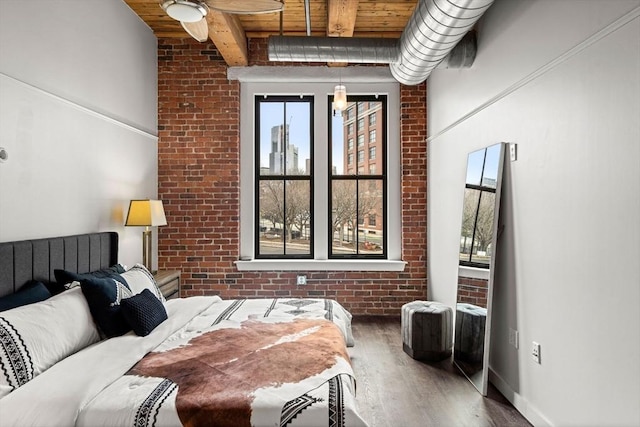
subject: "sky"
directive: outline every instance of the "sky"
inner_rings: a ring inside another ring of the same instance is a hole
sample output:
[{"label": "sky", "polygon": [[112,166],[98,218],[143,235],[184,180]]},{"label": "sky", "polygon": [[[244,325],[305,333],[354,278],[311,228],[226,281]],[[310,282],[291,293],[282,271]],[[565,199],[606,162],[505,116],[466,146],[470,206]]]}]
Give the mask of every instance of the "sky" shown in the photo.
[{"label": "sky", "polygon": [[[501,144],[496,144],[471,153],[470,153],[468,157],[467,174],[466,183],[470,184],[481,185],[481,178],[488,178],[497,181],[498,169]],[[486,161],[484,173],[482,177],[482,172],[483,162],[485,162],[485,150],[486,152]]]},{"label": "sky", "polygon": [[[306,159],[310,159],[310,145],[309,141],[310,129],[310,104],[306,102],[287,101],[285,113],[285,102],[266,102],[260,103],[260,140],[261,144],[260,155],[260,167],[269,167],[269,155],[271,148],[271,128],[282,124],[286,122],[289,126],[289,132],[290,142],[298,148],[299,168],[304,169]],[[343,122],[341,114],[332,115],[333,148],[334,158],[333,165],[340,174],[343,167],[342,159],[343,141]]]}]

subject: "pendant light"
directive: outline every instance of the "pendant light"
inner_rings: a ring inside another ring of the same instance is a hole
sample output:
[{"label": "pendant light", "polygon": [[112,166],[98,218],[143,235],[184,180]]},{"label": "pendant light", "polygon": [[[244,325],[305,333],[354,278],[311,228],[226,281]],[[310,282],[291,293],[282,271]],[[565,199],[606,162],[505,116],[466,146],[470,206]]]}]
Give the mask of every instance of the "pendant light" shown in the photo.
[{"label": "pendant light", "polygon": [[347,105],[347,93],[346,88],[340,81],[340,84],[335,86],[334,91],[333,107],[335,111],[339,111],[340,112],[346,109]]}]

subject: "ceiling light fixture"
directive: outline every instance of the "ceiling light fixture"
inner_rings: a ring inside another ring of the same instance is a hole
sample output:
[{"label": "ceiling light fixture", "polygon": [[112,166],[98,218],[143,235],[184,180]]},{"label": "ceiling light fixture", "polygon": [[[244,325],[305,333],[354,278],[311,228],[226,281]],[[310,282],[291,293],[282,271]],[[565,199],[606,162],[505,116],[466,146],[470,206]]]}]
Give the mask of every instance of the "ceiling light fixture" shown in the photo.
[{"label": "ceiling light fixture", "polygon": [[232,14],[260,14],[280,12],[284,9],[284,2],[281,0],[238,0],[234,1],[226,0],[207,0],[208,5],[213,9],[222,12]]},{"label": "ceiling light fixture", "polygon": [[161,6],[170,17],[181,22],[186,22],[188,23],[201,21],[208,13],[208,8],[206,4],[197,0],[166,0],[161,3]]},{"label": "ceiling light fixture", "polygon": [[334,110],[340,112],[346,109],[347,105],[347,94],[346,87],[341,84],[335,86],[334,91],[333,106]]},{"label": "ceiling light fixture", "polygon": [[196,22],[189,22],[181,21],[181,24],[185,31],[196,40],[200,42],[205,42],[209,39],[208,30],[208,26],[206,18],[203,18]]}]

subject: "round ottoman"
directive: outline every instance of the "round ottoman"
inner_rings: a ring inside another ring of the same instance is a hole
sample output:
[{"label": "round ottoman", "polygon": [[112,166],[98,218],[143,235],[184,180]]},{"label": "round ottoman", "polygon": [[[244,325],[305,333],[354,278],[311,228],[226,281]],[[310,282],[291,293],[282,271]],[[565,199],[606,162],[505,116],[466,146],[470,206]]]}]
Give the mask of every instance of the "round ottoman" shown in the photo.
[{"label": "round ottoman", "polygon": [[452,326],[453,312],[450,307],[442,303],[427,301],[415,301],[403,305],[401,316],[403,350],[413,358],[418,360],[437,361],[450,357],[452,350]]},{"label": "round ottoman", "polygon": [[455,331],[456,335],[455,348],[455,359],[470,363],[479,363],[483,362],[484,350],[485,327],[487,314],[487,309],[472,304],[464,303],[458,303],[456,311],[456,320]]}]

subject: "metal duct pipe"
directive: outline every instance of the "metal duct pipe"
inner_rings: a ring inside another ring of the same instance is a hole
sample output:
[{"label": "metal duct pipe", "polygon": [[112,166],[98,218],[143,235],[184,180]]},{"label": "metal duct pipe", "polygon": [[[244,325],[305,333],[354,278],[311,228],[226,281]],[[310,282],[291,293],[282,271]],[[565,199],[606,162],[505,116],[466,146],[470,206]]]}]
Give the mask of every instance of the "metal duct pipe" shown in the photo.
[{"label": "metal duct pipe", "polygon": [[268,56],[270,61],[295,62],[339,62],[362,63],[389,63],[392,74],[397,81],[406,85],[416,85],[426,80],[432,70],[450,54],[447,63],[448,68],[470,67],[475,58],[476,48],[475,34],[470,34],[456,47],[494,0],[419,0],[417,5],[399,41],[394,39],[270,36],[268,43]]},{"label": "metal duct pipe", "polygon": [[268,42],[268,56],[270,61],[295,62],[339,62],[362,63],[390,63],[398,60],[398,39],[392,39],[317,37],[270,36]]},{"label": "metal duct pipe", "polygon": [[495,0],[420,0],[413,13],[401,37],[399,47],[399,61],[391,64],[390,69],[395,79],[406,85],[414,85],[422,83],[428,77],[430,73],[449,53],[463,36],[467,33],[493,2]]},{"label": "metal duct pipe", "polygon": [[436,68],[456,69],[459,68],[469,68],[472,66],[476,56],[477,50],[477,38],[475,30],[471,30],[461,39],[444,59],[438,64]]}]

